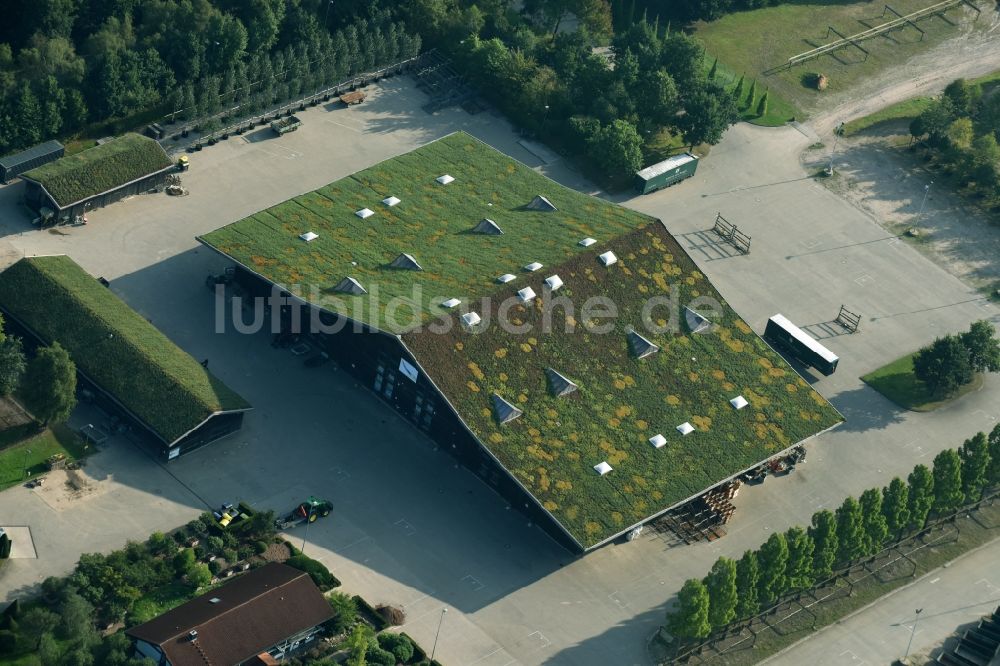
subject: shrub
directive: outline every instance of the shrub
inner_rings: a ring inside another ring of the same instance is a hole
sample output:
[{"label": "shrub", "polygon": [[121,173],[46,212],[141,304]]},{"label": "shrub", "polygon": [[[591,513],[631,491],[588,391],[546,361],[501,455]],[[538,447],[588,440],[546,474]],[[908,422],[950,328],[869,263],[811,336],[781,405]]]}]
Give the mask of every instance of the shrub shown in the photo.
[{"label": "shrub", "polygon": [[328,597],[328,601],[335,615],[331,622],[331,627],[335,633],[341,633],[353,624],[357,618],[358,612],[357,606],[353,598],[343,593],[335,592]]},{"label": "shrub", "polygon": [[392,653],[398,661],[405,664],[412,659],[414,652],[414,646],[410,638],[404,635],[392,633],[386,633],[378,635],[379,645],[384,649]]},{"label": "shrub", "polygon": [[256,541],[253,545],[256,554],[263,554],[269,547],[267,543],[263,541]]},{"label": "shrub", "polygon": [[230,565],[235,564],[238,560],[238,555],[236,550],[230,548],[222,550],[222,556]]},{"label": "shrub", "polygon": [[254,552],[253,546],[246,544],[240,544],[237,548],[236,552],[238,561],[246,560],[253,556]]},{"label": "shrub", "polygon": [[329,571],[325,565],[304,555],[299,554],[286,561],[286,564],[309,574],[313,581],[320,589],[324,591],[340,585],[339,580]]},{"label": "shrub", "polygon": [[207,540],[207,549],[213,554],[220,554],[224,546],[223,540],[220,537],[216,536],[210,536]]},{"label": "shrub", "polygon": [[186,526],[191,535],[197,537],[204,537],[207,533],[207,528],[204,523],[197,519],[189,522]]},{"label": "shrub", "polygon": [[163,555],[173,550],[173,545],[170,539],[161,532],[153,532],[150,536],[147,542],[147,547],[150,553],[154,555]]},{"label": "shrub", "polygon": [[370,644],[366,654],[366,663],[375,666],[396,666],[397,661],[395,655],[379,646],[378,642],[373,639]]},{"label": "shrub", "polygon": [[399,626],[405,623],[405,612],[400,608],[388,605],[380,605],[375,608],[376,610],[383,619],[391,626]]},{"label": "shrub", "polygon": [[17,644],[17,639],[15,634],[8,630],[0,630],[0,655],[11,655],[15,652]]},{"label": "shrub", "polygon": [[215,559],[209,563],[209,569],[212,575],[216,576],[220,574],[223,569],[223,560],[219,559]]}]

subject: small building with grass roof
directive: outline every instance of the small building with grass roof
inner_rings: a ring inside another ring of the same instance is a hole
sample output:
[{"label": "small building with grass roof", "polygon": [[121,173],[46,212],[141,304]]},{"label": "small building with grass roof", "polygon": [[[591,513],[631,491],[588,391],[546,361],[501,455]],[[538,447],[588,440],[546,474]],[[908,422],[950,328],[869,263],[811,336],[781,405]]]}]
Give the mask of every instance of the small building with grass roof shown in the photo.
[{"label": "small building with grass roof", "polygon": [[154,449],[163,460],[170,460],[239,430],[250,405],[198,362],[67,256],[25,257],[0,274],[0,306],[10,331],[23,337],[28,348],[58,342],[75,362],[81,387],[89,391],[99,405],[123,423],[149,435]]},{"label": "small building with grass roof", "polygon": [[175,166],[157,141],[134,133],[130,133],[20,174],[25,183],[24,202],[44,220],[69,221],[91,210],[103,207],[129,196],[142,193],[163,186]]},{"label": "small building with grass roof", "polygon": [[[451,454],[569,550],[584,553],[719,487],[841,421],[843,417],[734,312],[659,220],[561,186],[461,131],[202,236],[199,240],[236,263],[236,280],[248,294],[283,299],[282,328],[323,352]],[[717,303],[712,327],[688,326],[684,306],[709,316],[701,301]],[[491,220],[503,234],[477,233],[482,219]],[[366,206],[376,213],[362,220],[353,213]],[[400,199],[392,208],[377,203],[390,196]],[[742,410],[730,403],[737,395],[747,400]],[[542,208],[532,205],[540,196],[550,204]],[[453,177],[446,185],[436,180],[442,173]]]}]

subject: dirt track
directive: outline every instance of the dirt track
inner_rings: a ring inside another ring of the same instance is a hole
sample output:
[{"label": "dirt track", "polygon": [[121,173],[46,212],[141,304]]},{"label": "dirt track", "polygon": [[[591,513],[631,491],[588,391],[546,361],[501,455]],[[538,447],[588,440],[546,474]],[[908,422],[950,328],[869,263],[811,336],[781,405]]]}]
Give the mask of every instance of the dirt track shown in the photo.
[{"label": "dirt track", "polygon": [[964,32],[906,63],[901,69],[887,71],[865,82],[850,92],[829,99],[823,109],[807,122],[819,136],[826,138],[839,123],[872,113],[887,106],[912,97],[940,92],[948,83],[957,78],[974,78],[1000,69],[1000,11],[985,9],[976,23],[961,26]]}]

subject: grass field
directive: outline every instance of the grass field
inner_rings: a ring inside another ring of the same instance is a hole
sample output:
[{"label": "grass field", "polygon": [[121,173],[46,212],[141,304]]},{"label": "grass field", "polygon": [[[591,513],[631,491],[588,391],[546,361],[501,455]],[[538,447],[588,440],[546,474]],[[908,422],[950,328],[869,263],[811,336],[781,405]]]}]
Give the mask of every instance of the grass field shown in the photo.
[{"label": "grass field", "polygon": [[249,405],[145,319],[66,256],[24,258],[0,274],[0,305],[47,341],[59,341],[82,371],[153,428],[165,441],[170,442],[202,423],[208,416],[219,411],[246,409]]},{"label": "grass field", "polygon": [[947,404],[982,386],[983,378],[981,374],[976,375],[971,383],[960,388],[954,395],[944,398],[933,395],[921,381],[914,375],[912,362],[915,352],[904,356],[862,377],[862,380],[893,402],[906,409],[919,412],[928,412]]},{"label": "grass field", "polygon": [[[863,47],[871,53],[866,61],[864,54],[856,49],[841,50],[806,63],[765,75],[769,71],[784,64],[790,57],[835,40],[836,35],[826,36],[828,26],[832,26],[847,37],[888,21],[892,15],[881,18],[883,5],[869,2],[845,2],[841,0],[805,0],[757,10],[730,14],[716,21],[698,24],[694,35],[703,43],[709,56],[716,57],[729,68],[750,78],[757,77],[759,85],[770,87],[772,98],[785,99],[789,106],[809,113],[823,104],[824,99],[834,93],[849,90],[858,82],[898,64],[946,39],[960,35],[960,29],[939,18],[930,18],[917,24],[926,33],[921,41],[919,32],[911,27],[864,42]],[[935,4],[930,0],[899,0],[891,6],[903,15]],[[829,78],[829,88],[822,93],[804,84],[810,73],[823,73]],[[946,17],[954,23],[970,23],[975,14],[963,9],[952,9]]]},{"label": "grass field", "polygon": [[[70,461],[82,458],[87,452],[79,437],[64,425],[58,425],[24,439],[25,431],[19,427],[14,434],[7,430],[0,434],[0,463],[0,490],[16,485],[29,478],[25,471],[30,472],[31,478],[46,471],[45,461],[51,456],[62,452]],[[10,438],[16,438],[19,443],[9,444]]]},{"label": "grass field", "polygon": [[[746,76],[739,106],[741,113],[741,119],[752,124],[764,126],[780,126],[797,117],[801,116],[801,112],[793,105],[774,91],[767,89],[767,85],[763,77],[758,78],[753,102],[749,98],[749,89],[754,76]],[[740,74],[720,60],[717,64],[715,81],[723,85],[731,91],[736,87]],[[768,93],[767,112],[762,116],[757,115],[756,110],[759,102],[766,89]],[[704,64],[706,71],[710,70],[715,58],[707,52]]]}]

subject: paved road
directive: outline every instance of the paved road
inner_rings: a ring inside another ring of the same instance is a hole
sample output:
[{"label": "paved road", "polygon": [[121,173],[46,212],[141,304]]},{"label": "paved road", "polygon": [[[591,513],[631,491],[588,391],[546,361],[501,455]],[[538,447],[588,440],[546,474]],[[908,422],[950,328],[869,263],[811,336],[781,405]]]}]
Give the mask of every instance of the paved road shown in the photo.
[{"label": "paved road", "polygon": [[[917,664],[961,625],[976,622],[982,615],[992,612],[1000,603],[1000,573],[997,568],[1000,557],[1000,539],[951,563],[948,567],[936,570],[843,621],[827,628],[763,663],[779,666],[797,666],[803,664],[822,664],[826,666],[865,666],[873,664],[887,664],[904,655],[910,635],[914,634],[911,656]],[[922,609],[915,632],[913,627],[917,608]]]},{"label": "paved road", "polygon": [[[731,130],[692,180],[654,195],[622,201],[661,218],[737,310],[759,331],[777,310],[821,333],[842,302],[864,314],[862,332],[824,340],[843,359],[837,375],[812,381],[849,419],[844,426],[812,441],[809,463],[789,477],[742,491],[729,536],[713,543],[674,549],[654,533],[574,560],[383,404],[334,368],[307,369],[287,352],[270,348],[267,335],[216,334],[213,297],[203,286],[204,275],[225,263],[193,240],[194,236],[457,129],[464,129],[563,182],[594,191],[562,162],[543,166],[498,117],[449,110],[430,117],[421,110],[421,96],[407,79],[393,79],[357,108],[305,111],[303,129],[280,139],[235,139],[195,154],[185,181],[190,197],[141,196],[91,214],[91,225],[57,234],[30,230],[13,206],[19,186],[0,188],[0,227],[10,254],[67,252],[91,272],[111,279],[111,288],[197,358],[210,358],[212,370],[257,406],[240,434],[173,463],[168,470],[186,486],[163,487],[164,472],[152,464],[144,474],[112,447],[98,461],[115,476],[115,490],[63,511],[64,523],[101,520],[105,531],[83,549],[112,549],[153,529],[112,518],[117,505],[139,510],[152,498],[151,487],[171,494],[178,525],[202,507],[239,498],[281,510],[308,493],[329,497],[339,509],[308,532],[307,552],[324,560],[352,592],[405,606],[408,632],[426,645],[432,644],[443,607],[447,607],[438,653],[445,663],[488,666],[507,664],[645,664],[644,641],[661,621],[667,603],[686,577],[701,576],[718,555],[736,556],[764,540],[768,533],[807,520],[811,513],[890,478],[997,421],[1000,382],[990,377],[982,390],[933,415],[903,413],[858,381],[858,376],[943,333],[965,328],[972,319],[998,316],[993,307],[903,243],[892,240],[871,220],[805,177],[797,158],[809,139],[791,127],[770,131],[741,125]],[[4,598],[66,568],[81,542],[60,536],[59,524],[31,514],[32,530],[50,541],[35,560],[19,560],[4,569],[0,584]],[[753,254],[733,257],[707,230],[719,210],[753,236]],[[20,491],[4,498],[4,511],[25,512],[37,498]]]}]

